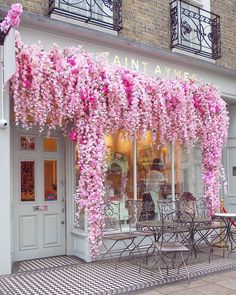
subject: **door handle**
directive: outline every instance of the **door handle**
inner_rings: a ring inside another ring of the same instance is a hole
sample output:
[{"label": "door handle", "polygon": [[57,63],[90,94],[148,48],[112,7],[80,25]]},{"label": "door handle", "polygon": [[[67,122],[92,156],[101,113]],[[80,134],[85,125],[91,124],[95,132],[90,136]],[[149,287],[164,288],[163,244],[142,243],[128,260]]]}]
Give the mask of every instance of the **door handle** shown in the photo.
[{"label": "door handle", "polygon": [[33,206],[33,211],[48,211],[48,205],[42,205],[40,206]]}]

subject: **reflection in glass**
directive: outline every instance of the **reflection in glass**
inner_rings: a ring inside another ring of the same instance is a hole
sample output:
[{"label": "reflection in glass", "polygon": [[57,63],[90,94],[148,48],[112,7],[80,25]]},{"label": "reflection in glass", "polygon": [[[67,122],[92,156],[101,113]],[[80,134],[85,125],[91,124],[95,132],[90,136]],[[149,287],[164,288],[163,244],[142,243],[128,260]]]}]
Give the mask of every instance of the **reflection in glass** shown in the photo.
[{"label": "reflection in glass", "polygon": [[20,166],[21,164],[21,200],[22,202],[31,201],[35,201],[35,162],[33,161],[21,161]]},{"label": "reflection in glass", "polygon": [[23,150],[34,151],[35,149],[35,136],[29,135],[21,135],[20,138],[20,149]]},{"label": "reflection in glass", "polygon": [[137,185],[138,197],[140,200],[153,201],[157,207],[157,200],[162,199],[166,199],[171,198],[171,157],[170,153],[171,151],[170,146],[161,146],[158,136],[156,140],[153,140],[151,132],[148,131],[145,138],[137,138]]},{"label": "reflection in glass", "polygon": [[57,161],[55,160],[45,160],[44,163],[44,183],[45,201],[56,201],[57,199]]},{"label": "reflection in glass", "polygon": [[133,143],[129,140],[124,139],[124,135],[120,130],[116,135],[110,136],[106,136],[105,140],[107,148],[107,162],[108,168],[106,178],[106,197],[112,200],[124,201],[128,199],[133,199]]},{"label": "reflection in glass", "polygon": [[43,146],[44,152],[57,152],[57,138],[47,138],[47,137],[43,139]]},{"label": "reflection in glass", "polygon": [[197,198],[202,196],[204,193],[201,172],[201,163],[202,159],[201,152],[199,144],[195,145],[196,146],[188,149],[179,144],[175,146],[175,175],[176,183],[179,189],[179,193],[181,194],[184,192],[189,192],[193,194],[193,196]]},{"label": "reflection in glass", "polygon": [[133,142],[124,138],[124,135],[122,131],[120,131],[116,134],[111,136],[106,136],[105,140],[107,148],[107,163],[106,184],[106,193],[105,198],[113,202],[114,206],[119,205],[120,211],[120,219],[123,223],[128,220],[128,213],[127,209],[125,205],[126,200],[132,199],[134,198],[133,185]]}]

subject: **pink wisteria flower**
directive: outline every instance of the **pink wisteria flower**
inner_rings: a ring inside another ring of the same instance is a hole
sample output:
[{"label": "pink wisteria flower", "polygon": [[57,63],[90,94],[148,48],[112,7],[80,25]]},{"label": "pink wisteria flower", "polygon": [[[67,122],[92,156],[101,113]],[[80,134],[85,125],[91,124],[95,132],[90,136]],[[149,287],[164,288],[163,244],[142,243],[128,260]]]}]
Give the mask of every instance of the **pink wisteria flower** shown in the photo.
[{"label": "pink wisteria flower", "polygon": [[69,137],[71,141],[76,142],[77,140],[77,133],[75,131],[71,131],[69,134]]},{"label": "pink wisteria flower", "polygon": [[5,33],[8,31],[10,27],[18,27],[20,23],[20,16],[23,11],[22,6],[22,5],[18,3],[11,5],[11,8],[8,13],[4,20],[0,23],[1,31]]},{"label": "pink wisteria flower", "polygon": [[77,143],[78,163],[80,170],[75,196],[75,200],[78,205],[79,212],[84,209],[88,215],[89,237],[92,257],[98,255],[102,237],[104,224],[102,217],[105,189],[106,155],[105,134],[113,134],[120,129],[131,139],[138,135],[144,135],[147,130],[151,130],[154,138],[158,133],[160,140],[160,144],[165,145],[169,142],[192,146],[199,140],[202,153],[202,173],[209,214],[219,210],[219,202],[220,176],[222,172],[221,160],[223,148],[227,140],[227,132],[229,121],[226,105],[217,88],[211,84],[199,84],[193,81],[156,79],[148,77],[144,74],[106,63],[98,57],[94,57],[80,48],[67,48],[63,50],[54,45],[48,53],[37,46],[29,46],[22,44],[18,38],[16,42],[17,58],[17,70],[11,81],[11,89],[14,102],[14,111],[16,124],[21,124],[28,129],[34,125],[39,125],[41,130],[45,128],[54,129],[59,126],[65,133],[69,130],[69,138]]}]

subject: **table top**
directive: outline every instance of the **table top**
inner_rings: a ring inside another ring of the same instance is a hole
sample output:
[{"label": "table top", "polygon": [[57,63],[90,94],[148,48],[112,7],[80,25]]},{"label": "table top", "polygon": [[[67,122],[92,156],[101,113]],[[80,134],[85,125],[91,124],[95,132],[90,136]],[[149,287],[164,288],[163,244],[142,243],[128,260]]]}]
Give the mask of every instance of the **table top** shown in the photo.
[{"label": "table top", "polygon": [[193,219],[191,218],[185,218],[180,220],[180,223],[178,221],[164,221],[164,224],[162,224],[162,221],[158,220],[151,220],[139,221],[136,226],[137,230],[144,231],[152,231],[154,232],[160,230],[161,227],[163,226],[167,228],[173,228],[178,227],[178,225],[185,223],[188,226],[193,223],[209,223],[211,222],[211,218],[209,217],[194,217]]},{"label": "table top", "polygon": [[236,218],[236,213],[232,213],[228,212],[230,213],[216,213],[212,216],[214,217],[229,218]]}]

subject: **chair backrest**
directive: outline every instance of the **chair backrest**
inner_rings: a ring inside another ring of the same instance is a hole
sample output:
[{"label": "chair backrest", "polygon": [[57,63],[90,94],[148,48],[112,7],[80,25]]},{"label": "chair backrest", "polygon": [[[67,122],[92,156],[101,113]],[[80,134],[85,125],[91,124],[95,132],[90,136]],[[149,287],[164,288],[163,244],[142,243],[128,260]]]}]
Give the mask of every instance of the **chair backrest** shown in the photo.
[{"label": "chair backrest", "polygon": [[195,216],[195,214],[190,213],[186,211],[180,211],[179,209],[178,200],[176,203],[176,209],[167,213],[165,211],[165,214],[161,214],[161,219],[160,238],[159,240],[161,244],[164,242],[180,242],[186,244],[188,247],[190,243],[190,239],[186,239],[186,228],[190,230],[190,226],[193,226],[193,220]]},{"label": "chair backrest", "polygon": [[126,201],[126,208],[128,209],[129,219],[129,226],[131,231],[131,228],[136,228],[136,224],[138,221],[151,220],[153,217],[153,213],[155,209],[155,206],[153,202],[146,202],[135,200],[130,200]]},{"label": "chair backrest", "polygon": [[188,219],[189,215],[196,215],[196,198],[191,194],[193,193],[188,192],[184,192],[179,198],[178,203],[178,207],[179,213],[182,219],[183,217],[184,219],[184,214],[186,215],[186,219],[187,217]]},{"label": "chair backrest", "polygon": [[176,200],[159,200],[158,202],[158,206],[160,218],[162,220],[171,221],[174,219],[176,219],[176,214],[178,206],[178,201]]},{"label": "chair backrest", "polygon": [[209,217],[209,213],[207,212],[209,212],[208,207],[212,205],[211,204],[210,200],[206,200],[206,198],[205,197],[201,197],[196,200],[196,212],[197,216],[202,217]]},{"label": "chair backrest", "polygon": [[107,231],[117,230],[122,231],[121,223],[120,218],[120,203],[118,202],[109,202],[109,201],[104,204],[103,213],[103,221],[105,225],[104,230]]}]

